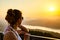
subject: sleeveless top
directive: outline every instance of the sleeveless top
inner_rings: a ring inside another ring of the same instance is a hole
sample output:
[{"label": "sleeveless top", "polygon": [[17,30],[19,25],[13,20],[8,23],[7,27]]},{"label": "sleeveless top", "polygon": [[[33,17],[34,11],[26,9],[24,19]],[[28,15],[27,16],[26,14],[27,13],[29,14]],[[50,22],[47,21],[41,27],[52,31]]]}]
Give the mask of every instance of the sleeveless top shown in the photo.
[{"label": "sleeveless top", "polygon": [[3,35],[4,34],[7,32],[12,31],[17,38],[18,40],[22,40],[18,33],[17,34],[17,30],[16,32],[11,26],[8,26],[4,31]]}]

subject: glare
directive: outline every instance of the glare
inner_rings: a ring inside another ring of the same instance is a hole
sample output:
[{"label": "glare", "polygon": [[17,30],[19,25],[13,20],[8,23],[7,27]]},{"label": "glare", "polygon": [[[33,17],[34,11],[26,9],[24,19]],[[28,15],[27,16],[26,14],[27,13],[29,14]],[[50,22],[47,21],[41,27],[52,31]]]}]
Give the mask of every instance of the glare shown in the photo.
[{"label": "glare", "polygon": [[49,9],[50,11],[54,11],[55,10],[54,7],[50,7]]}]

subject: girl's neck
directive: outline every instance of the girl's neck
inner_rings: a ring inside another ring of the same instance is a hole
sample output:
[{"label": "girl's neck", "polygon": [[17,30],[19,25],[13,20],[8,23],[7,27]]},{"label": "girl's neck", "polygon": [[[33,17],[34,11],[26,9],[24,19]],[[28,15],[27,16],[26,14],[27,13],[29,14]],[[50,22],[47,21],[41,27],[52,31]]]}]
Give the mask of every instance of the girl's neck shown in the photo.
[{"label": "girl's neck", "polygon": [[14,30],[17,30],[17,25],[11,25]]}]

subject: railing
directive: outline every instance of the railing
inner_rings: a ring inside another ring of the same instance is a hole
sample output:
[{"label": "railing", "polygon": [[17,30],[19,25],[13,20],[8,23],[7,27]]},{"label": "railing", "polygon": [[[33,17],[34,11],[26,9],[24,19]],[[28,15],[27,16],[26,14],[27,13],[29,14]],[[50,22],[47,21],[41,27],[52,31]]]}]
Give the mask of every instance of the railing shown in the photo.
[{"label": "railing", "polygon": [[0,40],[3,40],[3,33],[0,32]]},{"label": "railing", "polygon": [[[60,40],[60,39],[56,38],[48,37],[40,36],[28,34],[25,34],[29,36],[29,40]],[[3,35],[4,34],[0,33],[0,39],[4,40],[3,39]]]},{"label": "railing", "polygon": [[[35,35],[27,34],[28,35],[31,37],[30,40],[40,40],[40,39],[45,40],[60,40],[60,39],[56,38],[49,37],[39,36]],[[35,38],[36,39],[34,39],[34,38]]]}]

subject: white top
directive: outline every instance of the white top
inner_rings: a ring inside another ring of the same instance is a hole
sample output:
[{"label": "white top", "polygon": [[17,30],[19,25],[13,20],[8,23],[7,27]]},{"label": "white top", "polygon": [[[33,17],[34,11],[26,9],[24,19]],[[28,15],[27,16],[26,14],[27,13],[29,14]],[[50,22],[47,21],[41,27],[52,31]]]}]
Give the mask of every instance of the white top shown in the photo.
[{"label": "white top", "polygon": [[4,34],[9,30],[13,31],[14,35],[19,39],[17,40],[22,40],[18,33],[17,34],[17,30],[16,32],[11,26],[9,26],[4,30]]}]

